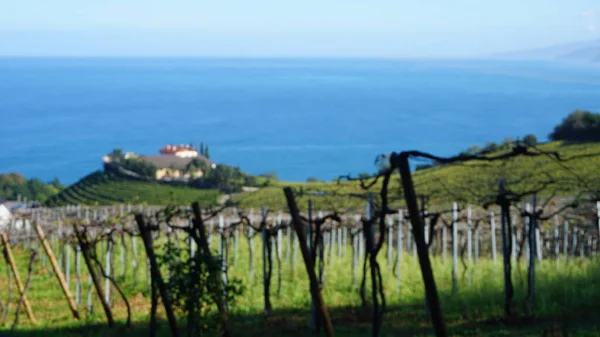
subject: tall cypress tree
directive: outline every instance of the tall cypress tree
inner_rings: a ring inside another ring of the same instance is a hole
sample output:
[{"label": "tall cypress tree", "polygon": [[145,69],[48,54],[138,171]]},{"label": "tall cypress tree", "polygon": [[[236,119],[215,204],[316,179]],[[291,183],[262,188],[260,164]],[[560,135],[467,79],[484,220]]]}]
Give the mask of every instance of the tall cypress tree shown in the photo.
[{"label": "tall cypress tree", "polygon": [[205,150],[203,142],[201,142],[200,145],[199,153],[202,155],[204,155],[204,152]]},{"label": "tall cypress tree", "polygon": [[210,154],[208,145],[205,146],[205,151],[204,156],[208,159],[210,159]]}]

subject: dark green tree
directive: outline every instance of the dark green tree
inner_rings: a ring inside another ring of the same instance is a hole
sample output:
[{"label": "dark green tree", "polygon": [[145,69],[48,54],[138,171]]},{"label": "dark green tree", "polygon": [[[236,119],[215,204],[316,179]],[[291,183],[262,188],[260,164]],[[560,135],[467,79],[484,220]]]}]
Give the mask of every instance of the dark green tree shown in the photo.
[{"label": "dark green tree", "polygon": [[210,156],[209,147],[207,144],[205,147],[205,151],[204,156],[209,159],[210,159]]},{"label": "dark green tree", "polygon": [[108,155],[108,156],[112,161],[119,162],[124,160],[125,158],[123,151],[119,148],[115,148],[117,149],[113,149]]},{"label": "dark green tree", "polygon": [[536,146],[538,143],[537,137],[536,136],[532,134],[529,134],[525,136],[522,141],[525,145],[530,146]]},{"label": "dark green tree", "polygon": [[582,110],[577,110],[565,117],[560,124],[555,127],[553,132],[549,136],[550,139],[556,141],[558,140],[576,142],[595,142],[600,141],[600,114]]},{"label": "dark green tree", "polygon": [[493,142],[488,142],[483,149],[483,151],[488,152],[490,152],[498,150],[500,147],[499,145]]}]

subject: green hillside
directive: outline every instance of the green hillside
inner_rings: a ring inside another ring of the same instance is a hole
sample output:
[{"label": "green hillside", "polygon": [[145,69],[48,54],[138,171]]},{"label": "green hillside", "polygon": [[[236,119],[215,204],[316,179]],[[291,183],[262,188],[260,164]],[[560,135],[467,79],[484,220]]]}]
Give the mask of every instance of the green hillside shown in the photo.
[{"label": "green hillside", "polygon": [[47,200],[46,205],[51,207],[72,204],[92,205],[96,204],[103,205],[122,203],[134,203],[159,204],[175,203],[186,204],[197,201],[205,205],[211,205],[217,203],[219,194],[216,190],[205,190],[183,187],[176,187],[154,182],[145,182],[126,179],[113,174],[97,171],[85,177]]},{"label": "green hillside", "polygon": [[[437,167],[417,171],[413,175],[416,192],[431,197],[430,201],[434,204],[446,204],[453,201],[478,204],[491,200],[498,188],[498,181],[502,178],[508,182],[508,188],[515,192],[522,192],[540,188],[544,183],[548,185],[540,195],[544,197],[554,193],[561,196],[570,196],[582,193],[595,193],[600,190],[600,143],[569,144],[561,142],[552,142],[539,145],[539,150],[558,152],[563,159],[577,158],[560,162],[546,155],[537,157],[521,157],[509,160],[487,164],[473,162],[466,164]],[[281,186],[289,185],[299,190],[310,192],[326,192],[333,196],[310,196],[315,208],[324,210],[333,208],[342,209],[364,207],[365,200],[349,194],[364,194],[370,192],[379,193],[379,183],[368,191],[363,191],[357,181],[336,182],[276,183],[278,184],[255,192],[237,196],[233,199],[248,207],[257,207],[264,206],[270,209],[286,209],[286,205]],[[394,199],[394,204],[398,205],[402,203],[399,176],[395,175],[391,182],[390,194]],[[300,196],[298,200],[301,207],[305,208],[307,196]],[[507,151],[506,147],[497,151]],[[585,154],[589,156],[576,158]]]},{"label": "green hillside", "polygon": [[[552,142],[537,146],[540,151],[558,152],[563,159],[574,158],[560,163],[549,156],[521,157],[505,161],[486,164],[473,162],[459,165],[451,165],[420,170],[413,174],[414,181],[417,193],[429,196],[431,203],[441,205],[456,201],[462,203],[480,204],[492,200],[498,188],[498,182],[501,178],[508,182],[508,188],[517,193],[540,188],[544,184],[548,185],[539,195],[543,197],[553,194],[560,196],[571,196],[583,193],[587,194],[600,192],[600,143],[569,144],[562,142]],[[206,204],[218,202],[219,191],[170,186],[165,184],[129,180],[112,174],[94,172],[46,201],[47,206],[70,204],[110,204],[126,202],[136,202],[154,204],[178,203],[187,204],[197,200]],[[378,193],[381,185],[377,184],[367,191],[362,190],[358,181],[343,181],[341,182],[312,182],[300,183],[272,182],[269,187],[262,188],[255,192],[243,193],[234,196],[233,200],[239,203],[241,208],[257,208],[264,206],[272,210],[283,210],[287,209],[282,190],[283,186],[290,185],[299,191],[312,192],[325,192],[330,196],[317,196],[299,195],[298,200],[301,208],[305,208],[307,199],[312,199],[315,208],[324,210],[335,208],[341,210],[364,207],[365,202],[364,195],[368,192]],[[393,205],[402,205],[402,198],[399,177],[395,175],[391,182],[390,191]],[[497,151],[507,151],[506,147]],[[576,158],[587,154],[589,156]]]}]

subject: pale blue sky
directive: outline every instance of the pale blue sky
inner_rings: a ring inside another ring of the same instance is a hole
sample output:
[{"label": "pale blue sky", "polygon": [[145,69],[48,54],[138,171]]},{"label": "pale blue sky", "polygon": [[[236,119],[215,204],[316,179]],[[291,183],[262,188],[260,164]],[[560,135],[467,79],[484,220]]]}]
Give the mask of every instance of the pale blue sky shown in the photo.
[{"label": "pale blue sky", "polygon": [[0,55],[60,56],[262,56],[437,57],[475,56],[490,53],[533,48],[600,37],[600,0],[594,0],[359,0],[252,0],[248,1],[156,0],[0,0]]}]

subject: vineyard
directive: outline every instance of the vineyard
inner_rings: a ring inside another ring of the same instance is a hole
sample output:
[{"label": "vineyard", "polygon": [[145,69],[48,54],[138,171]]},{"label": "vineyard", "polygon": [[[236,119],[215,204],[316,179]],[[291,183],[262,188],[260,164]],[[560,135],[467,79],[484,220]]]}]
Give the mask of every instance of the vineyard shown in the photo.
[{"label": "vineyard", "polygon": [[197,200],[204,205],[211,205],[216,203],[219,195],[218,191],[197,189],[184,187],[176,187],[155,182],[137,181],[121,177],[110,173],[96,172],[89,175],[47,200],[46,203],[49,207],[75,204],[92,205],[110,205],[126,202],[152,204],[156,205],[161,204],[176,203],[187,204]]},{"label": "vineyard", "polygon": [[[474,163],[467,163],[460,165],[446,165],[418,171],[413,174],[417,193],[428,195],[437,203],[457,201],[465,203],[474,202],[480,198],[475,191],[485,192],[494,188],[499,179],[514,180],[513,188],[517,191],[526,191],[531,185],[546,181],[549,175],[554,179],[542,193],[550,194],[553,186],[560,187],[560,194],[567,196],[580,192],[573,173],[584,177],[592,184],[600,185],[600,173],[597,169],[600,165],[600,157],[593,154],[600,153],[600,143],[574,144],[559,142],[551,142],[537,146],[540,151],[557,152],[566,157],[575,158],[566,162],[557,162],[545,157],[519,157],[508,161],[489,163],[485,165]],[[357,193],[371,192],[378,193],[381,186],[378,182],[365,191],[356,181],[341,180],[333,182],[281,183],[275,186],[261,189],[255,193],[234,197],[235,201],[246,207],[255,207],[265,206],[271,209],[284,210],[288,208],[281,196],[281,187],[291,186],[299,190],[324,192],[329,194],[330,198],[313,200],[318,206],[324,209],[333,205],[338,208],[362,207],[363,201],[352,196]],[[399,191],[400,184],[399,180],[392,180],[389,185],[392,192]],[[308,195],[299,196],[300,206],[305,208]],[[506,153],[510,149],[500,149],[497,154]],[[399,207],[403,205],[401,201],[393,205]]]},{"label": "vineyard", "polygon": [[[516,159],[508,163],[497,164],[484,168],[478,165],[454,165],[435,167],[415,172],[414,176],[417,192],[431,197],[437,202],[447,202],[458,201],[467,203],[473,201],[473,191],[490,189],[490,182],[496,181],[501,177],[508,179],[519,179],[524,172],[537,172],[540,174],[516,184],[516,189],[523,189],[548,175],[561,179],[561,184],[566,187],[561,193],[567,196],[577,192],[577,187],[565,181],[573,177],[569,170],[585,176],[591,181],[600,181],[600,172],[594,169],[600,164],[600,157],[587,157],[561,164],[549,161],[545,158],[532,157]],[[75,204],[88,205],[109,205],[125,203],[165,204],[169,203],[188,204],[194,201],[200,201],[203,205],[218,201],[219,196],[217,191],[192,189],[153,182],[131,180],[109,173],[95,172],[85,177],[60,193],[48,199],[45,203],[51,207]],[[359,185],[342,179],[338,181],[323,182],[292,183],[272,181],[270,187],[264,187],[253,193],[243,193],[233,196],[233,200],[242,208],[257,208],[264,206],[274,210],[286,210],[287,206],[281,195],[281,188],[287,185],[306,192],[315,191],[330,194],[330,198],[313,200],[316,207],[324,209],[333,206],[344,209],[362,207],[362,201],[349,195],[366,192]],[[572,144],[560,142],[552,142],[538,146],[543,151],[556,151],[566,156],[575,156],[600,152],[600,143]],[[299,195],[300,207],[305,209],[307,195]],[[392,180],[391,188],[397,190],[400,185],[398,181]],[[376,193],[380,185],[374,184],[368,191]],[[499,153],[508,150],[500,148]],[[393,205],[400,207],[401,203]]]},{"label": "vineyard", "polygon": [[[267,333],[279,336],[306,336],[316,334],[347,336],[532,336],[597,335],[599,329],[595,309],[600,298],[600,289],[593,283],[600,275],[600,205],[593,163],[599,155],[586,149],[566,155],[518,145],[507,151],[445,158],[413,151],[378,158],[379,174],[363,179],[347,177],[333,189],[322,191],[295,186],[279,189],[278,207],[245,208],[242,203],[226,207],[171,201],[160,207],[125,203],[108,206],[73,205],[27,210],[3,230],[4,264],[0,264],[0,281],[3,327],[16,336],[63,335],[107,336],[128,334],[134,336],[262,336]],[[461,172],[460,179],[419,180],[427,173],[409,173],[408,158],[427,158],[443,165],[430,171],[455,170]],[[529,169],[515,170],[530,161]]]}]

